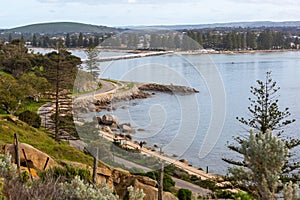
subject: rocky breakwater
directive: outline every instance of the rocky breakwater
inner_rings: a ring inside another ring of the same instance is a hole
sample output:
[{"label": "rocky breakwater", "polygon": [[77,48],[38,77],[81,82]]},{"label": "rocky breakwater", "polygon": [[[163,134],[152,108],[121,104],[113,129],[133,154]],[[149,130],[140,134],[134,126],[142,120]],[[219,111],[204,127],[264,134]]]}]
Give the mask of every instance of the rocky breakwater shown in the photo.
[{"label": "rocky breakwater", "polygon": [[193,88],[187,86],[173,85],[174,84],[167,85],[152,83],[145,83],[138,87],[140,89],[138,90],[147,91],[153,91],[167,93],[171,94],[186,95],[197,93],[199,93],[199,91]]},{"label": "rocky breakwater", "polygon": [[100,112],[103,110],[111,111],[117,109],[116,104],[115,103],[124,101],[128,101],[136,99],[141,99],[151,97],[151,95],[147,92],[160,92],[179,95],[188,95],[198,93],[196,89],[186,86],[172,85],[174,84],[167,85],[152,83],[123,83],[123,86],[111,91],[102,93],[98,93],[96,92],[90,95],[85,95],[80,97],[73,98],[73,112],[76,116],[76,114],[80,114],[92,112]]},{"label": "rocky breakwater", "polygon": [[110,111],[112,109],[116,109],[112,104],[117,102],[128,101],[135,99],[141,99],[150,97],[151,95],[141,90],[134,85],[131,89],[127,89],[121,88],[120,89],[109,92],[101,93],[94,93],[93,95],[73,98],[73,112],[78,113],[84,113],[93,112],[95,111],[100,112],[104,110]]}]

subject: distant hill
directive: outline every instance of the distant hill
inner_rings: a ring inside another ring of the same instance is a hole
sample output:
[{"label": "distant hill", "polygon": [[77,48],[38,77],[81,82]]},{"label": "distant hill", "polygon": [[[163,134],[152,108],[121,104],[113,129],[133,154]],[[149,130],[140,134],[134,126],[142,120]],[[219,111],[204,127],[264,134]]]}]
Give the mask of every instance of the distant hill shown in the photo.
[{"label": "distant hill", "polygon": [[193,29],[197,29],[218,28],[235,28],[240,27],[245,28],[266,27],[300,27],[300,21],[288,21],[282,22],[262,21],[257,21],[253,22],[239,22],[223,23],[203,24],[182,25],[170,25],[140,26],[129,26],[125,28],[127,28],[139,30],[151,29],[170,30],[181,30],[186,29],[188,30]]},{"label": "distant hill", "polygon": [[124,30],[122,29],[115,28],[104,26],[100,26],[88,24],[79,23],[71,22],[56,22],[52,23],[44,23],[28,25],[14,28],[5,30],[7,32],[12,32],[33,33],[46,33],[50,34],[63,33],[76,33],[80,32],[85,33],[99,33],[118,32]]}]

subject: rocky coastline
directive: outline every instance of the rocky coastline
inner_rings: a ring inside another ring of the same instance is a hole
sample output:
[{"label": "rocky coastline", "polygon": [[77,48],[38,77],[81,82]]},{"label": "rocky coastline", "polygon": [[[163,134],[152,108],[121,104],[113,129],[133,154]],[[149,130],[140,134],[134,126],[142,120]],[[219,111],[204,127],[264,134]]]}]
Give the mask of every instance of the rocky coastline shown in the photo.
[{"label": "rocky coastline", "polygon": [[109,111],[117,109],[116,107],[111,104],[124,101],[130,101],[136,99],[141,99],[148,98],[156,94],[154,92],[159,92],[177,95],[189,95],[199,93],[196,89],[186,86],[173,85],[173,84],[168,85],[152,83],[134,83],[134,85],[131,89],[124,91],[120,90],[116,90],[111,92],[101,93],[100,94],[94,93],[90,95],[82,97],[77,97],[73,98],[73,112],[78,113],[99,112],[105,110]]}]

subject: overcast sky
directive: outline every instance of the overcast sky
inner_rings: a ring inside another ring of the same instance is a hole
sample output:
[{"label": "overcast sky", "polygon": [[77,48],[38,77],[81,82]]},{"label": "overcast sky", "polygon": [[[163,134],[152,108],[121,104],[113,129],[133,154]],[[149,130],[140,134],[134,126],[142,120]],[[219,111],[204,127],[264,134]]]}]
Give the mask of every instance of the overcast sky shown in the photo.
[{"label": "overcast sky", "polygon": [[186,1],[182,0],[0,0],[1,5],[0,18],[0,28],[8,28],[35,23],[64,21],[79,22],[98,25],[115,26],[138,25],[163,25],[186,24],[200,24],[245,21],[300,21],[300,0],[190,0]]}]

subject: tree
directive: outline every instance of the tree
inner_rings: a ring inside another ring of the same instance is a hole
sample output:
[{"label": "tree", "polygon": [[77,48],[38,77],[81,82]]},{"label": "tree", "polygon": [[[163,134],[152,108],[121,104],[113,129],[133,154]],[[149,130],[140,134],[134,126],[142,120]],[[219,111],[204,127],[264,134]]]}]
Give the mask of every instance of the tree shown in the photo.
[{"label": "tree", "polygon": [[85,51],[86,56],[87,54],[87,60],[86,62],[87,70],[89,70],[91,74],[92,74],[95,79],[98,77],[99,73],[98,70],[99,72],[99,67],[97,62],[97,58],[99,54],[99,51],[93,46],[88,47]]},{"label": "tree", "polygon": [[258,87],[251,87],[251,92],[255,98],[249,98],[250,103],[250,107],[248,109],[252,117],[248,119],[236,117],[240,122],[245,125],[258,130],[265,133],[267,129],[274,131],[279,131],[277,136],[280,136],[283,131],[281,128],[292,123],[296,120],[292,120],[286,119],[292,114],[289,112],[289,108],[285,108],[282,112],[279,109],[278,101],[279,102],[277,93],[281,88],[276,86],[277,83],[272,80],[271,76],[271,72],[267,72],[265,82],[258,80],[257,79]]},{"label": "tree", "polygon": [[32,46],[35,47],[37,47],[37,39],[35,34],[33,34],[32,42]]},{"label": "tree", "polygon": [[82,47],[84,42],[83,39],[84,41],[83,36],[83,35],[80,31],[78,39],[78,43],[77,43],[79,47]]},{"label": "tree", "polygon": [[67,33],[65,42],[65,46],[68,48],[72,47],[71,46],[71,40],[70,35],[71,34]]},{"label": "tree", "polygon": [[72,90],[73,86],[76,76],[78,70],[77,65],[81,64],[81,60],[78,57],[71,55],[71,53],[66,50],[62,44],[62,41],[59,41],[57,45],[57,53],[56,51],[46,54],[50,63],[46,69],[46,75],[50,81],[53,85],[55,90],[55,106],[56,104],[55,111],[55,137],[58,141],[59,133],[59,113],[60,115],[59,108],[59,101],[61,94],[62,90],[69,92]]},{"label": "tree", "polygon": [[24,74],[19,80],[19,83],[23,85],[23,87],[30,88],[30,87],[33,89],[32,96],[29,97],[31,97],[36,101],[38,102],[39,101],[39,97],[49,89],[49,84],[46,78],[37,76],[32,72]]},{"label": "tree", "polygon": [[13,34],[9,33],[8,40],[9,43],[11,43],[12,39],[12,35]]},{"label": "tree", "polygon": [[17,80],[12,77],[11,75],[1,74],[0,75],[0,108],[4,111],[9,114],[15,114],[18,109],[22,106],[25,99],[29,96],[33,94],[33,89],[30,87],[26,87],[22,84],[19,84]]},{"label": "tree", "polygon": [[249,189],[252,193],[256,195],[258,199],[265,200],[265,199],[272,200],[277,199],[275,194],[280,183],[279,178],[282,172],[282,169],[286,161],[288,153],[288,149],[286,148],[285,143],[276,136],[273,135],[271,131],[261,132],[257,134],[251,129],[249,138],[245,139],[241,145],[238,149],[244,157],[244,167],[234,167],[229,169],[229,171],[233,176],[237,182],[242,183],[243,186]]},{"label": "tree", "polygon": [[[243,124],[251,128],[253,128],[265,134],[267,130],[273,131],[278,137],[282,137],[283,127],[287,126],[295,121],[294,119],[286,119],[291,115],[288,108],[285,108],[282,112],[279,108],[278,92],[280,88],[276,86],[276,82],[273,81],[271,77],[271,72],[267,72],[265,81],[257,80],[258,87],[251,87],[251,92],[255,98],[249,98],[250,104],[248,108],[250,115],[250,119],[241,118],[237,117],[237,119]],[[300,163],[291,157],[294,155],[289,151],[288,159],[283,168],[284,179],[285,181],[292,178],[294,181],[299,180],[297,173],[292,173],[292,172],[300,169]],[[282,139],[285,143],[285,145],[288,149],[292,149],[300,145],[300,140],[287,137],[283,137]],[[223,158],[224,161],[234,165],[241,166],[245,166],[245,162],[235,161],[231,159]],[[233,144],[228,146],[229,149],[241,154],[239,148]],[[239,136],[234,139],[241,145],[245,140]]]},{"label": "tree", "polygon": [[258,48],[261,49],[272,49],[273,47],[273,39],[272,32],[269,30],[265,30],[261,32],[257,40],[258,40]]},{"label": "tree", "polygon": [[32,111],[27,110],[23,112],[18,115],[20,120],[22,120],[22,121],[27,123],[29,125],[36,128],[39,128],[41,124],[41,118],[36,112],[32,112]]}]

